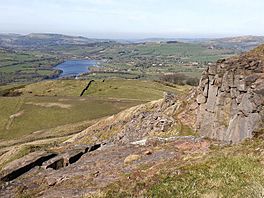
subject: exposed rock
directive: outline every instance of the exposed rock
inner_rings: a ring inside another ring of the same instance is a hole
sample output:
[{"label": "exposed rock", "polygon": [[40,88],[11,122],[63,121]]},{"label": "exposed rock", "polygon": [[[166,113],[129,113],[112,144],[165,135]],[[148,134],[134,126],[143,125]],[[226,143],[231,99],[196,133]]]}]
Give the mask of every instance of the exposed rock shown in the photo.
[{"label": "exposed rock", "polygon": [[56,178],[48,177],[47,176],[46,181],[48,185],[49,186],[53,186],[57,183],[57,179]]},{"label": "exposed rock", "polygon": [[55,157],[47,161],[42,164],[42,168],[47,169],[51,169],[58,170],[65,167],[69,165],[77,162],[82,156],[88,152],[91,152],[96,150],[102,146],[99,144],[94,144],[96,145],[88,146],[83,145],[77,146],[74,147],[76,148],[71,148],[67,149],[62,153]]},{"label": "exposed rock", "polygon": [[41,166],[44,162],[56,156],[56,154],[50,153],[48,153],[44,151],[38,151],[40,152],[35,152],[31,153],[26,156],[16,160],[7,165],[1,172],[1,181],[11,181],[16,178],[20,176],[25,173],[26,173],[32,169],[37,166]]},{"label": "exposed rock", "polygon": [[13,183],[11,183],[3,189],[0,189],[0,197],[3,198],[15,197],[25,195],[29,195],[32,197],[44,197],[48,198],[53,197],[63,197],[67,198],[76,197],[95,197],[94,192],[99,192],[106,187],[117,181],[123,181],[124,176],[143,171],[142,167],[148,167],[149,172],[146,176],[153,176],[160,173],[161,168],[165,162],[169,164],[173,161],[181,162],[181,160],[195,154],[195,156],[201,156],[210,151],[211,141],[200,139],[202,138],[188,137],[182,138],[177,137],[171,138],[157,139],[156,144],[155,145],[149,144],[142,146],[129,144],[125,145],[115,145],[102,147],[102,149],[83,156],[78,162],[69,166],[58,170],[42,169],[35,169],[24,176],[19,178]]},{"label": "exposed rock", "polygon": [[199,94],[197,97],[197,102],[198,104],[202,104],[206,103],[206,98],[203,94]]},{"label": "exposed rock", "polygon": [[246,81],[244,80],[244,76],[242,75],[235,75],[234,83],[235,87],[238,87],[236,88],[240,91],[246,91]]},{"label": "exposed rock", "polygon": [[214,112],[217,99],[217,97],[218,87],[213,85],[209,85],[209,89],[208,98],[206,104],[206,110],[210,112]]},{"label": "exposed rock", "polygon": [[151,155],[152,153],[152,152],[148,150],[144,152],[144,155]]},{"label": "exposed rock", "polygon": [[177,98],[176,97],[175,93],[169,92],[165,92],[164,95],[164,102],[169,105],[169,106],[174,104],[175,103]]},{"label": "exposed rock", "polygon": [[254,101],[250,101],[250,96],[252,96],[248,93],[247,93],[243,95],[241,102],[238,107],[238,110],[242,112],[245,116],[247,116],[255,110],[256,110],[256,105],[252,102]]},{"label": "exposed rock", "polygon": [[[218,61],[216,65],[209,66],[203,74],[201,78],[200,84],[197,90],[197,105],[199,105],[197,113],[196,128],[200,133],[202,135],[211,138],[224,141],[236,143],[246,138],[251,138],[256,130],[260,132],[260,127],[263,126],[264,118],[263,119],[264,105],[264,64],[262,60],[264,54],[256,54],[255,51],[231,59]],[[201,96],[208,96],[207,100]],[[210,79],[207,81],[204,79]]]},{"label": "exposed rock", "polygon": [[53,177],[46,177],[46,181],[48,185],[49,186],[53,186],[63,182],[64,181],[68,179],[67,176],[63,176],[59,178]]}]

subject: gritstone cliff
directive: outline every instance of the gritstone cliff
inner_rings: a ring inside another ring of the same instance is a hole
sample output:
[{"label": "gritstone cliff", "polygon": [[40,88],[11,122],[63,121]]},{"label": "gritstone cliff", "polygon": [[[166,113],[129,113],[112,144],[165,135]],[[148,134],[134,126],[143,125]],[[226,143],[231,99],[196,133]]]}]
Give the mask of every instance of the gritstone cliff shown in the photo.
[{"label": "gritstone cliff", "polygon": [[256,133],[263,131],[264,113],[264,44],[254,50],[238,57],[234,57],[226,60],[220,60],[215,64],[210,66],[203,72],[197,92],[198,92],[196,101],[198,105],[196,128],[202,136],[208,137],[214,139],[236,143],[246,138],[251,138]]}]

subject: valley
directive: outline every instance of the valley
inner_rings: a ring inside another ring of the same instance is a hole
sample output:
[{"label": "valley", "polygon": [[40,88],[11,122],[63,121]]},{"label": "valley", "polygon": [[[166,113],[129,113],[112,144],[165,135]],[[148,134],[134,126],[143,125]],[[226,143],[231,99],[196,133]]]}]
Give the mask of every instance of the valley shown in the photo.
[{"label": "valley", "polygon": [[54,69],[55,66],[67,60],[98,60],[98,67],[91,67],[90,72],[81,76],[82,79],[93,78],[118,77],[132,79],[159,79],[161,73],[168,73],[179,72],[185,74],[190,77],[199,79],[202,71],[207,65],[221,58],[226,58],[252,48],[262,43],[261,37],[257,38],[253,37],[240,38],[239,42],[244,44],[244,47],[239,47],[238,42],[235,42],[235,38],[230,38],[225,40],[201,41],[197,40],[191,41],[187,40],[171,42],[170,41],[158,40],[147,42],[142,41],[131,43],[132,42],[124,43],[116,41],[89,39],[82,37],[71,37],[63,35],[51,34],[44,34],[16,35],[9,34],[5,35],[0,35],[0,67],[1,83],[4,84],[12,82],[24,83],[56,78],[60,75],[60,71]]},{"label": "valley", "polygon": [[[164,197],[172,197],[176,195],[183,197],[226,197],[230,196],[253,197],[261,195],[264,182],[262,173],[264,169],[262,164],[264,147],[263,140],[263,45],[246,53],[256,44],[246,36],[246,44],[240,44],[244,38],[201,41],[155,41],[127,43],[107,40],[93,40],[80,37],[71,37],[60,35],[33,34],[24,36],[16,35],[6,36],[9,40],[0,42],[1,51],[0,70],[1,74],[0,99],[0,197]],[[54,69],[56,65],[67,67],[68,62],[72,68],[64,73]],[[89,65],[92,60],[96,60],[96,64]],[[235,146],[231,143],[243,142]],[[89,67],[89,72],[84,72]]]},{"label": "valley", "polygon": [[264,0],[203,0],[199,1],[151,0],[25,0],[0,1],[0,180],[0,198],[264,198],[264,22]]}]

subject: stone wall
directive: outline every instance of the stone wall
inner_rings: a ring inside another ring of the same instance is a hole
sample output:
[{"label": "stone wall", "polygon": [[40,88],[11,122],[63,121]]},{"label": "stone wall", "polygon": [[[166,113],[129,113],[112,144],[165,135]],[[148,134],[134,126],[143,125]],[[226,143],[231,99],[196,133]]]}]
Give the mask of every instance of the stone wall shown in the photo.
[{"label": "stone wall", "polygon": [[263,130],[264,80],[264,62],[258,57],[243,55],[242,56],[233,58],[226,60],[220,60],[215,64],[208,67],[206,71],[203,72],[198,89],[197,103],[198,107],[196,125],[196,130],[198,130],[202,136],[208,137],[214,139],[236,143],[246,138],[251,138],[254,134],[254,132],[259,132]]}]

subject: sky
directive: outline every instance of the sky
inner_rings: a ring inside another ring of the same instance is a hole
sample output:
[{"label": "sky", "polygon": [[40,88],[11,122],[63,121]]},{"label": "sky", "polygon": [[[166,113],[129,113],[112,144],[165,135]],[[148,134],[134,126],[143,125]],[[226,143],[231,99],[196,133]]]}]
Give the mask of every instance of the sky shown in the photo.
[{"label": "sky", "polygon": [[181,38],[223,37],[226,36],[251,35],[264,35],[264,0],[0,0],[0,33],[19,33],[23,34],[32,33],[59,33],[71,35],[81,35],[86,37],[132,39],[156,37]]}]

